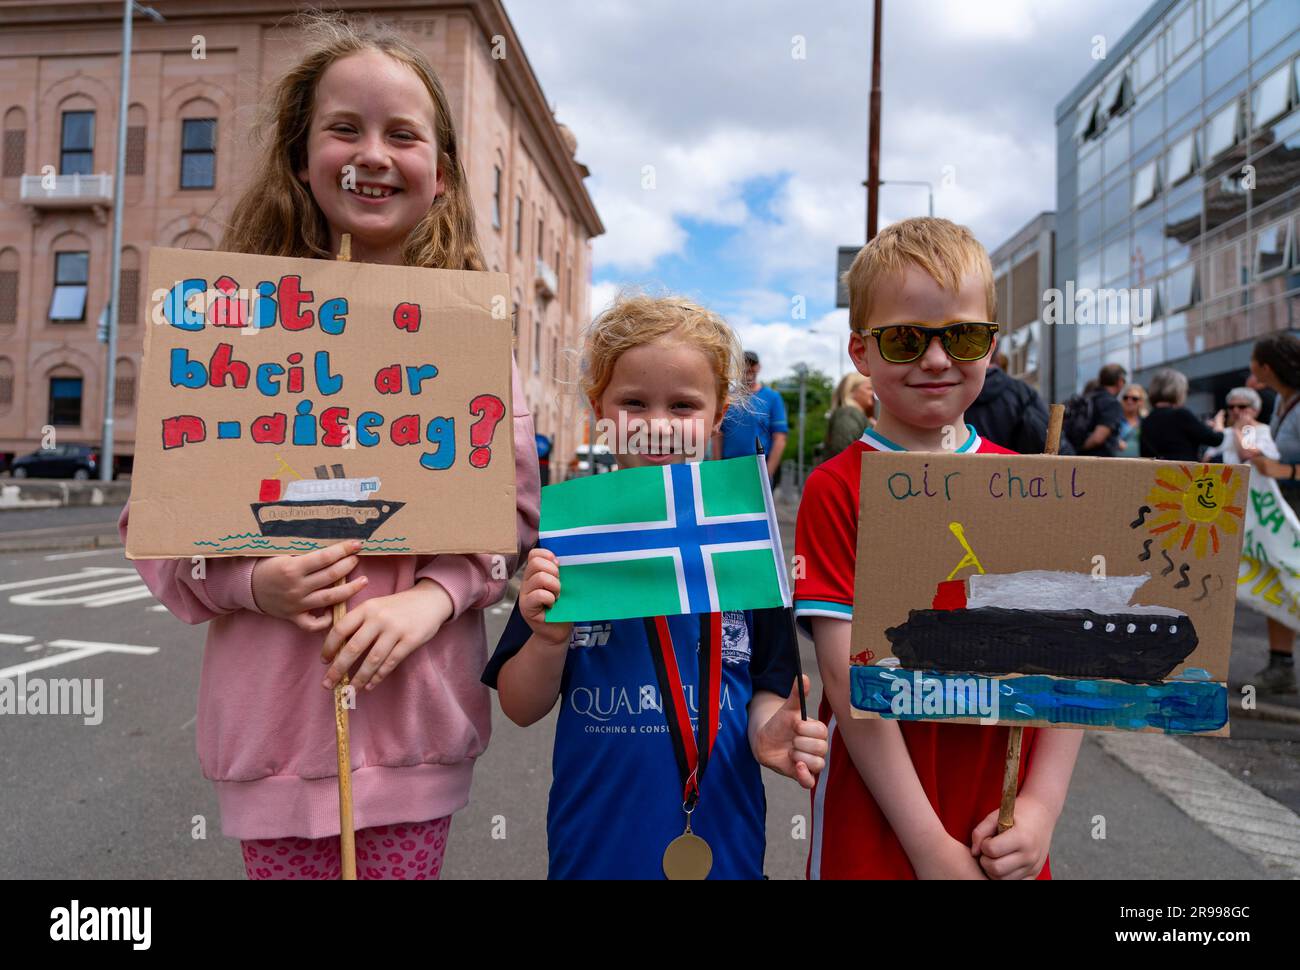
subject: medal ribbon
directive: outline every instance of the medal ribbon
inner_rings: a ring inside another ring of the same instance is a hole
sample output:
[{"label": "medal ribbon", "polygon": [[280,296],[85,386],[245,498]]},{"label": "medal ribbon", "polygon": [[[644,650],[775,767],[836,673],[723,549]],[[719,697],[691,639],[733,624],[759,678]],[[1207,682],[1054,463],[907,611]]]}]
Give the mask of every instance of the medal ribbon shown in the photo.
[{"label": "medal ribbon", "polygon": [[722,614],[716,612],[700,616],[700,639],[698,653],[699,674],[697,694],[704,693],[703,702],[699,708],[697,733],[691,730],[690,713],[666,617],[645,618],[644,624],[660,688],[660,694],[683,786],[683,805],[689,812],[699,798],[699,786],[720,727]]}]

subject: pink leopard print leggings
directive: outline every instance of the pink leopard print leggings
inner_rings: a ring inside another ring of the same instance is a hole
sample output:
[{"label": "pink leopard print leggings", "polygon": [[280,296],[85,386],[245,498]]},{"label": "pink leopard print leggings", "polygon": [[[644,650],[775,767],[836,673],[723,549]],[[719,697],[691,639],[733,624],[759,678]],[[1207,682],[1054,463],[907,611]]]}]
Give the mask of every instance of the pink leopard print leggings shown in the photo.
[{"label": "pink leopard print leggings", "polygon": [[[357,878],[367,880],[417,880],[438,879],[444,857],[451,816],[430,821],[373,827],[357,831],[355,835]],[[335,880],[339,878],[341,865],[339,837],[326,837],[321,839],[291,838],[241,841],[244,862],[249,880]]]}]

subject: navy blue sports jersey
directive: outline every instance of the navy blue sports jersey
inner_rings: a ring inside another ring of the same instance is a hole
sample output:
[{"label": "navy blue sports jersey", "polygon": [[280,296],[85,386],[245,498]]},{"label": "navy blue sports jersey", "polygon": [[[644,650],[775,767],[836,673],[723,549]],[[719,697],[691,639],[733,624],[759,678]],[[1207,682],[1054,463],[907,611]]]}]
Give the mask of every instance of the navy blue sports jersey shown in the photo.
[{"label": "navy blue sports jersey", "polygon": [[[663,879],[662,857],[667,844],[684,831],[681,782],[643,619],[575,624],[562,677],[547,822],[550,878]],[[795,677],[794,648],[786,612],[778,609],[723,613],[720,728],[700,786],[700,800],[692,816],[692,830],[708,842],[713,852],[712,879],[761,879],[765,844],[765,796],[758,763],[752,755],[747,734],[749,702],[757,689],[788,697]],[[667,618],[693,726],[698,725],[699,616],[679,615]],[[493,689],[502,666],[521,649],[532,633],[516,606],[482,678]]]}]

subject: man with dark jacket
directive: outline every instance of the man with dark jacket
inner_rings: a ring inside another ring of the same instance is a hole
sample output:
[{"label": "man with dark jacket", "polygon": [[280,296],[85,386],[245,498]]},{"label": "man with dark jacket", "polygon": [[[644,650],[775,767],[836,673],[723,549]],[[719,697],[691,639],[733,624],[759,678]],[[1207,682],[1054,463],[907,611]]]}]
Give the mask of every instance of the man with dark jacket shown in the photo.
[{"label": "man with dark jacket", "polygon": [[[1006,374],[1006,356],[999,352],[987,370],[983,389],[974,403],[967,409],[966,419],[983,438],[1022,454],[1038,454],[1044,451],[1049,416],[1046,406],[1037,392],[1024,382]],[[1074,450],[1062,433],[1059,454],[1075,454]]]},{"label": "man with dark jacket", "polygon": [[1127,381],[1127,372],[1120,364],[1106,364],[1100,369],[1097,380],[1098,387],[1088,398],[1091,403],[1092,429],[1080,449],[1081,455],[1097,457],[1114,457],[1118,455],[1124,421],[1123,409],[1117,398]]}]

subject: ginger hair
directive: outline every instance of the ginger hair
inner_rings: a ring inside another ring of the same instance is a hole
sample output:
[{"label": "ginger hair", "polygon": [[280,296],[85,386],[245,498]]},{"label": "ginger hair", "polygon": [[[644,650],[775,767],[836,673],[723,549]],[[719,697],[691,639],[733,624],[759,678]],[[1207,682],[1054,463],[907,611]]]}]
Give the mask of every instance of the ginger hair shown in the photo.
[{"label": "ginger hair", "polygon": [[622,295],[593,321],[584,335],[580,389],[589,401],[597,401],[609,385],[616,362],[626,351],[668,336],[697,348],[709,359],[716,381],[718,412],[720,416],[730,401],[739,394],[743,378],[742,351],[737,337],[721,316],[695,303],[676,296],[637,295]]},{"label": "ginger hair", "polygon": [[968,228],[940,218],[918,217],[892,224],[878,233],[857,255],[845,276],[850,298],[850,330],[867,330],[876,289],[899,275],[909,266],[919,267],[944,289],[956,292],[967,274],[973,272],[980,276],[985,287],[988,321],[996,320],[997,304],[992,266],[987,252]]}]

